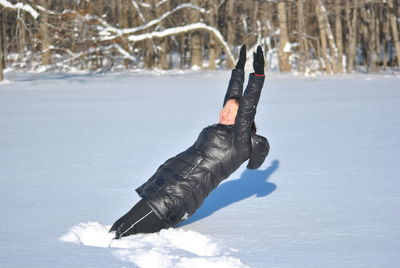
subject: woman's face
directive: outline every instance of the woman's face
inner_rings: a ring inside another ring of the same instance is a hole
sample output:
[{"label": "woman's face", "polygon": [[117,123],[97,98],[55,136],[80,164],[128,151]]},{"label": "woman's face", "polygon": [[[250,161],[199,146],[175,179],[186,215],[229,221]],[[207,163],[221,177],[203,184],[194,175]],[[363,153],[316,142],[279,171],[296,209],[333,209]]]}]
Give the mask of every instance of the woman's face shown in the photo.
[{"label": "woman's face", "polygon": [[231,100],[228,100],[223,108],[220,113],[219,119],[219,123],[227,125],[231,125],[235,123],[235,119],[237,114],[239,105],[238,101],[234,99],[229,99]]}]

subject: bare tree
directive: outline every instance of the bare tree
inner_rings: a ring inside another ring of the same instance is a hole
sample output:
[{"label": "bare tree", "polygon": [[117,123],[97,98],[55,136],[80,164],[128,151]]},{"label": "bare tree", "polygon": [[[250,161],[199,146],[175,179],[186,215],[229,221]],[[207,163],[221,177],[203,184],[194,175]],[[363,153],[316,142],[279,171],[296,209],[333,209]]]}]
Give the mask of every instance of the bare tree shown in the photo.
[{"label": "bare tree", "polygon": [[353,6],[351,22],[350,19],[351,8],[350,5],[350,1],[346,2],[346,9],[347,25],[349,30],[348,51],[348,55],[347,60],[348,58],[347,67],[347,71],[350,73],[354,71],[355,59],[356,55],[357,35],[357,27],[356,29],[357,22],[358,10],[357,6],[358,4],[358,0],[352,0]]},{"label": "bare tree", "polygon": [[322,12],[320,4],[320,0],[316,0],[315,3],[316,10],[316,14],[318,21],[319,31],[320,35],[321,49],[322,56],[324,60],[324,67],[326,72],[328,73],[332,73],[332,69],[330,60],[328,54],[327,39],[326,26],[323,19],[321,12],[322,14]]},{"label": "bare tree", "polygon": [[389,27],[390,23],[389,21],[390,19],[386,16],[382,16],[384,17],[383,28],[383,34],[384,38],[383,43],[383,66],[385,71],[387,70],[388,60],[388,47],[390,40],[390,36]]},{"label": "bare tree", "polygon": [[[318,24],[320,33],[321,46],[321,50],[324,60],[327,73],[334,73],[337,69],[337,58],[338,58],[336,45],[334,39],[333,33],[329,22],[325,6],[321,0],[316,0],[315,4],[316,6],[316,15],[318,20]],[[328,42],[329,44],[329,53],[328,50]]]},{"label": "bare tree", "polygon": [[236,21],[235,12],[235,2],[238,2],[234,0],[227,0],[225,1],[226,5],[226,22],[225,22],[227,26],[226,27],[226,37],[228,44],[228,45],[232,46],[234,44],[235,34],[235,19]]},{"label": "bare tree", "polygon": [[[203,58],[202,51],[203,53],[202,46],[203,48],[202,40],[202,36],[200,32],[198,31],[194,31],[191,35],[191,45],[190,43],[191,51],[191,62],[192,66],[197,66],[201,68],[203,66],[202,59]],[[195,11],[191,11],[191,18],[193,22],[198,22],[200,21],[200,17],[199,12]],[[199,4],[199,0],[192,0],[193,4],[197,5]]]},{"label": "bare tree", "polygon": [[[51,54],[50,45],[51,43],[50,38],[51,40],[48,24],[48,16],[47,12],[42,12],[41,16],[40,17],[40,37],[41,43],[42,63],[44,65],[50,65],[51,61]],[[48,8],[49,0],[40,0],[41,5],[45,8]]]},{"label": "bare tree", "polygon": [[341,21],[342,13],[341,15],[342,9],[342,1],[340,0],[336,0],[335,3],[335,35],[337,48],[338,54],[337,70],[335,70],[339,73],[343,73],[343,44],[342,19]]},{"label": "bare tree", "polygon": [[308,61],[309,48],[306,35],[305,23],[304,14],[304,1],[302,0],[297,0],[298,21],[299,33],[299,42],[300,46],[299,53],[299,70],[302,72],[306,71],[305,70],[306,65]]},{"label": "bare tree", "polygon": [[[159,64],[161,69],[166,70],[170,68],[169,49],[169,39],[165,38],[166,39],[161,39],[159,45],[159,56],[160,60]],[[156,13],[158,18],[162,16],[163,14],[169,10],[170,10],[170,1],[165,1],[160,4],[156,6]],[[164,28],[166,24],[165,22],[160,22],[160,27]]]},{"label": "bare tree", "polygon": [[[389,8],[390,26],[391,26],[393,41],[396,53],[397,59],[397,64],[400,68],[400,48],[399,33],[397,25],[397,21],[396,12],[397,12],[393,3],[393,0],[389,0],[387,1]],[[398,7],[398,2],[397,4],[397,9]]]},{"label": "bare tree", "polygon": [[4,20],[5,22],[4,16],[5,18],[5,11],[0,12],[2,13],[0,25],[2,25],[2,30],[0,30],[0,81],[3,81],[4,79],[3,68],[4,70],[5,57],[4,52],[5,54],[4,43],[4,35],[3,33],[6,26],[5,25]]},{"label": "bare tree", "polygon": [[285,1],[280,0],[278,4],[278,13],[279,21],[280,33],[279,48],[278,52],[279,58],[279,65],[280,71],[285,72],[287,72],[291,70],[291,66],[289,62],[290,52],[290,45],[288,37],[287,23],[286,10],[286,6]]},{"label": "bare tree", "polygon": [[[156,64],[157,55],[156,52],[156,45],[152,39],[146,39],[143,44],[142,48],[145,52],[144,61],[144,67],[147,69],[152,69]],[[145,21],[147,22],[152,20],[156,18],[156,14],[155,10],[156,0],[150,0],[146,2],[150,5],[147,7],[143,7],[146,11],[144,12],[145,16]]]},{"label": "bare tree", "polygon": [[[119,22],[120,20],[119,24],[124,28],[129,28],[130,26],[129,16],[130,6],[129,0],[123,0],[119,1],[116,1],[116,4],[118,4],[120,17]],[[127,53],[131,54],[132,52],[129,42],[126,37],[122,36],[121,39],[121,46]],[[130,64],[132,60],[128,58],[124,58],[124,67],[128,69]],[[99,9],[98,7],[99,13],[97,14],[104,14],[103,7],[103,5],[99,5]]]},{"label": "bare tree", "polygon": [[[400,45],[398,28],[400,7],[398,0],[331,0],[295,1],[281,0],[277,1],[261,0],[132,0],[111,1],[99,0],[94,1],[24,0],[0,0],[1,61],[3,70],[4,65],[28,69],[40,67],[68,69],[77,68],[92,70],[110,70],[124,68],[155,68],[168,69],[177,65],[183,69],[192,66],[206,67],[204,63],[208,60],[210,69],[214,69],[224,64],[229,68],[235,66],[232,51],[236,51],[244,42],[251,48],[261,45],[266,51],[267,70],[277,68],[282,71],[297,70],[301,72],[310,72],[323,69],[328,73],[352,72],[361,65],[374,72],[399,64]],[[291,56],[298,61],[291,67]],[[277,57],[280,66],[275,66],[273,60]],[[175,62],[175,55],[179,56],[181,62]]]},{"label": "bare tree", "polygon": [[[211,69],[215,69],[216,67],[215,61],[216,59],[216,45],[215,38],[211,35],[209,35],[208,50],[208,56],[209,64],[208,68]],[[208,0],[209,16],[208,15],[209,25],[211,26],[215,26],[216,14],[217,10],[218,12],[218,7],[216,1],[210,0]]]}]

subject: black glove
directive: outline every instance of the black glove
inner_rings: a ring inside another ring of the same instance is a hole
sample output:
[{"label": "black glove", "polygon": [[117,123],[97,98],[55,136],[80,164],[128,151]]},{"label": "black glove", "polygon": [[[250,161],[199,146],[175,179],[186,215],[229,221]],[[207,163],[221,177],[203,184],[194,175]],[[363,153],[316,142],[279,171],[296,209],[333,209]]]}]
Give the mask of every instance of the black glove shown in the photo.
[{"label": "black glove", "polygon": [[239,59],[235,67],[235,69],[239,69],[244,70],[245,65],[246,61],[246,46],[245,44],[241,46],[240,52]]},{"label": "black glove", "polygon": [[265,64],[263,52],[262,48],[259,45],[257,48],[257,53],[253,53],[254,58],[253,62],[253,66],[254,68],[255,74],[264,75],[264,66]]}]

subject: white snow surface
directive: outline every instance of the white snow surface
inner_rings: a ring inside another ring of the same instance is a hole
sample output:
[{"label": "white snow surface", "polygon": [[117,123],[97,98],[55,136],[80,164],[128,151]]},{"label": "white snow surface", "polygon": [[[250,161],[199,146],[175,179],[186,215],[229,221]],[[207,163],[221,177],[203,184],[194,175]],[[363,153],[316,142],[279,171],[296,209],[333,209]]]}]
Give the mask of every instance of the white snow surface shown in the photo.
[{"label": "white snow surface", "polygon": [[192,145],[203,127],[216,122],[230,75],[229,71],[128,72],[104,74],[76,73],[26,73],[10,71],[5,74],[8,82],[0,85],[0,267],[349,267],[398,267],[400,246],[400,164],[400,105],[399,76],[386,74],[372,75],[365,74],[304,77],[291,74],[268,74],[256,116],[258,132],[269,139],[271,152],[264,164],[257,171],[246,170],[244,165],[213,191],[199,210],[179,227],[154,234],[135,235],[115,241],[108,231],[109,225],[129,210],[140,199],[133,190],[146,181],[165,160]]},{"label": "white snow surface", "polygon": [[89,222],[87,223],[81,223],[72,227],[69,232],[60,237],[60,241],[70,242],[87,246],[108,247],[121,249],[114,252],[114,255],[123,260],[129,261],[140,267],[234,267],[249,267],[242,263],[239,259],[229,256],[229,250],[221,255],[221,248],[207,236],[194,231],[178,229],[172,229],[162,230],[158,233],[150,234],[140,234],[123,238],[118,240],[113,239],[116,233],[109,233],[110,226],[104,226],[96,222]]}]

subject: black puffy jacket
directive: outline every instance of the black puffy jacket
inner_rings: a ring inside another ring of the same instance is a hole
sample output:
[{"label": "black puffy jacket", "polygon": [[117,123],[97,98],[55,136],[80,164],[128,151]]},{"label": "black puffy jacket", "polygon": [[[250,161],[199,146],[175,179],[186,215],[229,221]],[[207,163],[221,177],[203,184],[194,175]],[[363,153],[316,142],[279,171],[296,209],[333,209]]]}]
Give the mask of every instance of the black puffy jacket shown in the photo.
[{"label": "black puffy jacket", "polygon": [[194,213],[201,205],[210,192],[221,182],[241,166],[244,161],[249,160],[247,168],[256,169],[263,163],[269,151],[269,145],[266,138],[251,132],[251,125],[253,124],[257,106],[264,81],[264,76],[257,76],[251,73],[245,93],[242,98],[244,75],[244,70],[233,69],[230,81],[224,101],[224,105],[231,98],[240,98],[239,108],[234,125],[213,124],[203,129],[194,144],[186,150],[171,158],[161,165],[150,179],[135,191],[150,205],[160,219],[163,219],[167,227],[175,225]]}]

